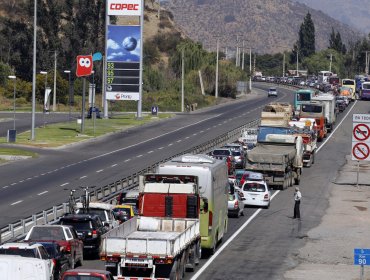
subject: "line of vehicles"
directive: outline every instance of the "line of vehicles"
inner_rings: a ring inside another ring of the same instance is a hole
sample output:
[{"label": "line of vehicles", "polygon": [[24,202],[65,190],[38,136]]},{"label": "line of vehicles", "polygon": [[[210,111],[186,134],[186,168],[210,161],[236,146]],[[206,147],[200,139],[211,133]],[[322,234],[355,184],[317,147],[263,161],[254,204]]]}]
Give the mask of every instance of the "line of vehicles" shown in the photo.
[{"label": "line of vehicles", "polygon": [[[227,232],[229,218],[243,216],[246,206],[270,208],[272,189],[285,189],[300,182],[304,167],[309,167],[314,163],[317,144],[332,131],[339,111],[334,94],[319,93],[311,88],[297,90],[294,104],[278,102],[272,102],[265,106],[261,113],[261,118],[259,127],[243,130],[238,141],[214,149],[208,154],[186,154],[172,159],[158,166],[155,172],[141,176],[138,188],[118,195],[114,203],[90,202],[87,196],[82,202],[71,206],[72,212],[60,218],[57,224],[33,226],[21,242],[0,245],[0,265],[4,270],[5,279],[69,280],[74,279],[94,280],[117,279],[182,279],[187,271],[193,271],[202,258],[207,258],[214,253]],[[98,258],[104,262],[105,270],[88,270],[79,268],[87,258]]]}]

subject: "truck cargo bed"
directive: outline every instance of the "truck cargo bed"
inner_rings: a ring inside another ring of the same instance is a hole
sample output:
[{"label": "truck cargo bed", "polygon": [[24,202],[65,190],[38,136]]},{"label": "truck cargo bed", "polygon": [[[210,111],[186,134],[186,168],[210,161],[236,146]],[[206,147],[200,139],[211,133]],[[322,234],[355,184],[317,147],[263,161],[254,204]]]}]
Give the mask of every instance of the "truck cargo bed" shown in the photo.
[{"label": "truck cargo bed", "polygon": [[294,160],[296,154],[296,150],[295,146],[291,145],[276,145],[262,144],[258,144],[255,148],[247,153],[247,157],[249,162],[256,163],[262,163],[281,164],[285,164],[290,161]]}]

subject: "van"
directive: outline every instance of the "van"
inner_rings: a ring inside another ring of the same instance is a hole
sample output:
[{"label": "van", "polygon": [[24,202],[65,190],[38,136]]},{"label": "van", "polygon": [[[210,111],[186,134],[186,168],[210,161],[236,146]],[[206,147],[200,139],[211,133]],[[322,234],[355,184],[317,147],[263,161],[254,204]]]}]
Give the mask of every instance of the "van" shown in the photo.
[{"label": "van", "polygon": [[46,260],[28,257],[24,257],[15,255],[0,255],[0,274],[2,280],[48,280],[52,279],[48,265]]},{"label": "van", "polygon": [[199,187],[202,198],[208,202],[201,206],[200,223],[201,247],[211,254],[215,252],[217,244],[221,241],[224,235],[227,231],[228,217],[228,191],[229,187],[228,178],[228,171],[224,161],[216,159],[206,155],[200,154],[185,154],[159,165],[156,172],[157,174],[188,175],[197,176],[199,180]]}]

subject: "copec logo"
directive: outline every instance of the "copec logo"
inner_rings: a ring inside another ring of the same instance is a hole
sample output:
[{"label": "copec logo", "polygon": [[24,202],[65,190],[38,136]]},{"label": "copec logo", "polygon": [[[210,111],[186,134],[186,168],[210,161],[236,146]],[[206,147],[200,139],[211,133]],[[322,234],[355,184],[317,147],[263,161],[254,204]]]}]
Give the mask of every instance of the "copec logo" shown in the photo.
[{"label": "copec logo", "polygon": [[139,11],[139,4],[132,4],[116,3],[111,3],[110,5],[110,9],[114,11],[114,10],[118,11],[122,10],[135,11]]}]

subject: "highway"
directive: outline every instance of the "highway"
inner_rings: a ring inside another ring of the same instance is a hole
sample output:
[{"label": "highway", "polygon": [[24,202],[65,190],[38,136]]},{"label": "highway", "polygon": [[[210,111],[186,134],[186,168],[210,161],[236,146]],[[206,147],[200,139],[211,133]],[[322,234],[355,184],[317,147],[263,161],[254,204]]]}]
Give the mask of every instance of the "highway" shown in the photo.
[{"label": "highway", "polygon": [[[92,141],[62,149],[39,150],[41,158],[10,163],[0,167],[0,175],[2,179],[0,187],[0,222],[2,226],[67,200],[68,193],[67,189],[83,186],[104,185],[129,175],[164,158],[197,145],[259,117],[262,107],[271,100],[262,94],[255,98],[235,102],[190,114],[179,114],[173,119],[153,123]],[[195,272],[186,274],[186,279],[196,278],[203,279],[283,279],[283,273],[298,262],[294,257],[295,251],[304,244],[307,231],[318,224],[327,206],[327,198],[329,194],[326,187],[335,177],[351,148],[351,138],[352,118],[347,116],[339,126],[343,117],[351,111],[349,107],[345,112],[340,115],[336,129],[322,145],[316,157],[315,164],[310,168],[305,168],[300,185],[303,197],[301,207],[302,221],[292,220],[293,210],[293,188],[279,192],[275,192],[270,209],[245,208],[245,217],[229,220],[228,232],[215,255],[209,260],[203,260]],[[280,89],[278,98],[273,100],[292,102],[293,96],[290,90]],[[367,113],[366,102],[357,102],[353,110],[354,113]],[[103,268],[103,263],[97,260],[85,260],[84,267]]]}]

